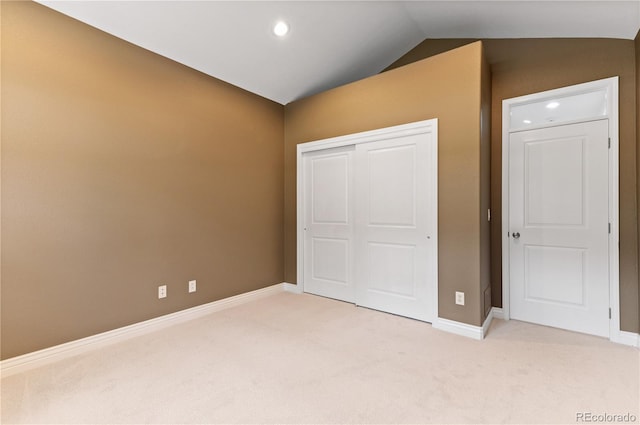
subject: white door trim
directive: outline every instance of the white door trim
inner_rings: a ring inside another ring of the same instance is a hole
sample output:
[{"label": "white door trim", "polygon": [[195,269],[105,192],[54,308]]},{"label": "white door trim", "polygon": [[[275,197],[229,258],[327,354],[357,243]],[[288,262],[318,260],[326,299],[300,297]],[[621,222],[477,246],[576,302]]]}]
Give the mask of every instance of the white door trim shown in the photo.
[{"label": "white door trim", "polygon": [[542,128],[600,119],[609,119],[609,134],[611,145],[609,152],[609,221],[612,227],[609,237],[609,274],[611,319],[610,324],[610,340],[617,342],[622,342],[623,336],[620,329],[619,292],[619,137],[618,82],[618,76],[600,80],[514,98],[503,100],[502,117],[502,249],[502,309],[505,321],[510,319],[509,243],[508,233],[509,229],[509,143],[511,108],[521,105],[602,90],[607,90],[608,114],[595,117],[585,117],[577,121],[555,122],[525,129]]},{"label": "white door trim", "polygon": [[[303,154],[309,152],[352,145],[413,135],[430,133],[434,135],[435,143],[431,144],[432,150],[432,161],[430,165],[437,175],[438,157],[437,149],[438,119],[431,119],[397,126],[383,128],[374,130],[298,144],[296,162],[297,168],[297,283],[299,292],[304,292],[304,210],[305,206],[304,189],[305,185],[304,178],[304,167]],[[438,187],[437,178],[432,181],[433,186],[429,189],[432,196],[430,200],[436,207],[436,212],[431,219],[430,227],[435,230],[431,235],[434,245],[438,247],[437,217]],[[435,252],[436,257],[433,261],[432,274],[429,279],[435,286],[432,293],[437,294],[438,271],[437,248]],[[433,302],[433,310],[436,317],[438,313],[438,297],[435,296]]]}]

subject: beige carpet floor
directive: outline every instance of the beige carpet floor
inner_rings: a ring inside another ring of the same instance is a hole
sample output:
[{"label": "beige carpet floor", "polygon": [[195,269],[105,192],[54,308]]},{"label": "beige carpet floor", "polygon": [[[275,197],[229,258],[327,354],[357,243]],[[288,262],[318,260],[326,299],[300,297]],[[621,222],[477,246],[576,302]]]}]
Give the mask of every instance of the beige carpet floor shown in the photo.
[{"label": "beige carpet floor", "polygon": [[7,378],[1,381],[1,423],[111,423],[199,423],[204,424],[227,423],[543,423],[576,424],[579,413],[635,415],[637,423],[639,412],[640,355],[638,349],[618,345],[600,338],[514,321],[495,320],[485,341],[477,341],[436,330],[428,324],[309,295],[282,293]]}]

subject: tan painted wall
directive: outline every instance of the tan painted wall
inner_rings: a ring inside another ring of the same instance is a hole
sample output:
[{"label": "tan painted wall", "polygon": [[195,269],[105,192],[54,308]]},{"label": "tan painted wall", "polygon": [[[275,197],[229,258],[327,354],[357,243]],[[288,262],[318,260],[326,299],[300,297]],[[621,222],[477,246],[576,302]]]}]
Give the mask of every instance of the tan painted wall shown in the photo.
[{"label": "tan painted wall", "polygon": [[[623,330],[635,332],[639,330],[638,236],[636,152],[636,69],[633,40],[593,39],[490,39],[484,41],[487,60],[491,63],[492,78],[491,178],[492,238],[491,243],[492,299],[495,306],[502,306],[501,259],[501,133],[502,126],[501,107],[504,99],[613,76],[620,76],[620,282],[621,326]],[[474,40],[426,40],[387,69],[391,70],[468,43]]]},{"label": "tan painted wall", "polygon": [[[283,107],[115,38],[33,2],[2,2],[2,151],[2,359],[7,358],[273,284],[283,282]],[[157,300],[157,285],[168,284],[168,299]],[[187,280],[198,280],[198,292],[187,294]]]},{"label": "tan painted wall", "polygon": [[[296,145],[299,143],[433,118],[439,118],[439,292],[440,316],[475,325],[481,324],[482,316],[480,297],[480,257],[481,237],[479,217],[480,213],[481,183],[480,126],[479,112],[480,106],[482,45],[477,43],[393,71],[378,75],[289,104],[285,108],[285,278],[287,282],[296,283]],[[455,290],[466,292],[467,305],[463,307],[454,305]]]},{"label": "tan painted wall", "polygon": [[[636,70],[636,88],[637,92],[636,97],[636,137],[637,141],[636,148],[637,162],[636,160],[637,183],[637,199],[636,197],[637,206],[640,206],[640,30],[635,39]],[[640,273],[640,212],[637,216],[638,242],[638,268]],[[638,324],[638,328],[640,331],[640,313],[639,311]],[[640,289],[638,292],[638,303],[640,307]]]},{"label": "tan painted wall", "polygon": [[480,263],[481,299],[482,305],[483,319],[485,318],[492,306],[491,297],[491,224],[488,219],[488,215],[487,211],[491,206],[491,179],[490,177],[491,169],[491,70],[485,56],[483,55],[481,74],[481,85],[482,83],[480,110],[481,135],[480,142],[481,156],[480,161],[481,171],[480,186],[481,190],[480,221],[481,236],[480,253],[481,258]]}]

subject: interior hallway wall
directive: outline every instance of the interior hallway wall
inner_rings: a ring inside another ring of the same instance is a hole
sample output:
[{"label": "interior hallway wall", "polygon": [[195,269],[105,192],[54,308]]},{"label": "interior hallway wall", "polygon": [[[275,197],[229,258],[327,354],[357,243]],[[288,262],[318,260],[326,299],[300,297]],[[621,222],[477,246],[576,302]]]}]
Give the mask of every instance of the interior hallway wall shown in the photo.
[{"label": "interior hallway wall", "polygon": [[[481,248],[483,244],[481,228],[481,197],[489,193],[480,185],[483,166],[488,170],[489,165],[481,154],[480,143],[481,134],[480,125],[482,44],[475,43],[447,53],[291,103],[285,107],[285,276],[287,282],[296,283],[296,145],[300,143],[428,119],[439,118],[439,313],[441,317],[478,326],[482,324],[483,316],[481,297]],[[455,291],[465,291],[466,306],[455,305]]]},{"label": "interior hallway wall", "polygon": [[[640,206],[640,30],[635,39],[636,74],[636,122],[637,126],[636,133],[637,144],[636,145],[636,152],[637,158],[636,163],[637,183],[636,190],[637,188],[636,207]],[[640,212],[637,215],[638,245],[638,261],[637,265],[639,276],[639,281],[638,285],[640,286]],[[638,303],[640,307],[640,289],[638,292]],[[640,329],[640,311],[638,317],[639,322],[638,325],[638,329]]]},{"label": "interior hallway wall", "polygon": [[[2,2],[1,172],[2,184],[2,355],[4,359],[267,286],[283,282],[283,106],[237,88],[121,40],[33,2]],[[159,284],[168,284],[168,298],[156,298]],[[197,293],[187,294],[187,281],[197,279]]]},{"label": "interior hallway wall", "polygon": [[480,181],[481,193],[479,217],[481,233],[481,243],[480,247],[481,265],[480,275],[483,318],[486,318],[492,306],[491,293],[491,224],[489,220],[488,211],[491,207],[491,70],[485,54],[483,54],[481,73],[481,82],[482,86],[480,104],[480,156],[481,172]]},{"label": "interior hallway wall", "polygon": [[[491,224],[492,302],[494,306],[502,306],[501,254],[502,246],[501,240],[502,116],[502,101],[505,99],[614,76],[620,76],[619,96],[620,115],[620,305],[622,330],[636,332],[640,331],[638,263],[638,219],[636,199],[638,195],[636,133],[637,112],[636,107],[636,59],[634,41],[609,39],[483,39],[487,58],[491,66],[492,77],[491,178],[491,200],[492,220]],[[388,71],[475,41],[468,39],[428,39],[390,66]]]}]

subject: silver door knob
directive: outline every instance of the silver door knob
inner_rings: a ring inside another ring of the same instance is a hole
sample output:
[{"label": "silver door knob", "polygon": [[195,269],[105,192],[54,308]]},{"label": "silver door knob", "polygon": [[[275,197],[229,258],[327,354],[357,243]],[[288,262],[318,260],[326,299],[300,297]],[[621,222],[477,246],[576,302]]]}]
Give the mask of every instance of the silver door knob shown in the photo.
[{"label": "silver door knob", "polygon": [[516,232],[512,233],[513,238],[515,239],[519,239],[520,235],[520,233],[519,232]]}]

